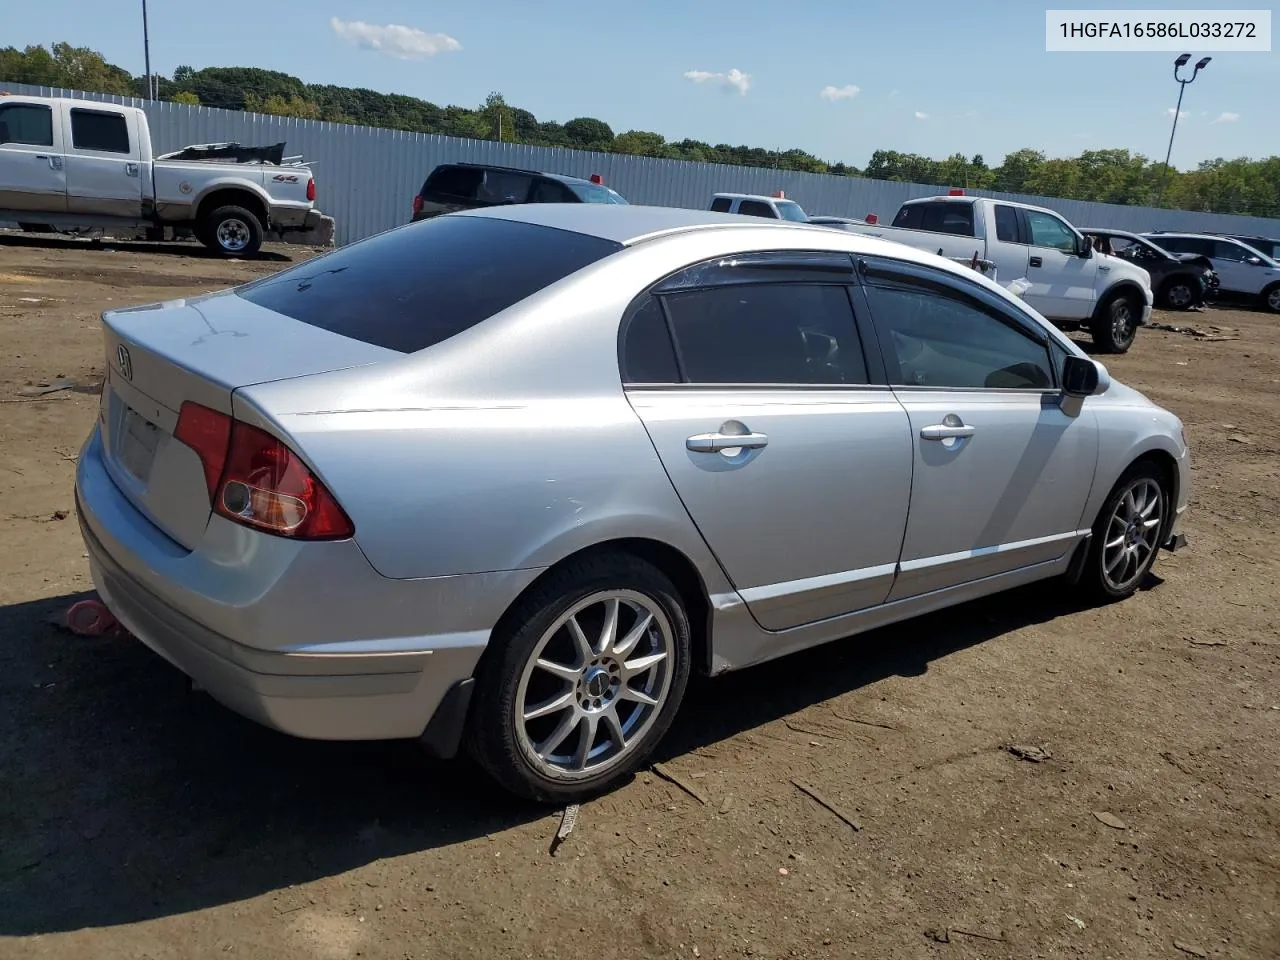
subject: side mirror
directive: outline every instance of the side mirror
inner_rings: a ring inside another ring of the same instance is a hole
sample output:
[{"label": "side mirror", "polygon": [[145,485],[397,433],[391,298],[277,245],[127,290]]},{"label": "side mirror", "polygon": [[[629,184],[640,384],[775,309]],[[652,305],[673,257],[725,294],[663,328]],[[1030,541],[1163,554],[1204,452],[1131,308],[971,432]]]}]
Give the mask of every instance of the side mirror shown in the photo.
[{"label": "side mirror", "polygon": [[1069,354],[1063,363],[1062,378],[1062,385],[1065,395],[1073,397],[1086,397],[1098,393],[1103,381],[1101,365],[1090,359]]},{"label": "side mirror", "polygon": [[1077,256],[1083,259],[1089,259],[1093,254],[1093,248],[1090,239],[1077,235],[1076,240],[1076,247],[1075,251]]}]

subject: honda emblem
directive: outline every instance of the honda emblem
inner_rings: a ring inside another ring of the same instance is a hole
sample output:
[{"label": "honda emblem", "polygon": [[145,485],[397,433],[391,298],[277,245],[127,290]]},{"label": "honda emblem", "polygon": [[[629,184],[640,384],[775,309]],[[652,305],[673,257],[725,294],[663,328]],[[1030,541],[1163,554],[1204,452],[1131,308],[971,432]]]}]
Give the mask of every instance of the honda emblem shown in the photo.
[{"label": "honda emblem", "polygon": [[129,352],[125,346],[122,344],[117,346],[117,363],[119,371],[126,380],[131,380],[132,376],[132,371],[131,358]]}]

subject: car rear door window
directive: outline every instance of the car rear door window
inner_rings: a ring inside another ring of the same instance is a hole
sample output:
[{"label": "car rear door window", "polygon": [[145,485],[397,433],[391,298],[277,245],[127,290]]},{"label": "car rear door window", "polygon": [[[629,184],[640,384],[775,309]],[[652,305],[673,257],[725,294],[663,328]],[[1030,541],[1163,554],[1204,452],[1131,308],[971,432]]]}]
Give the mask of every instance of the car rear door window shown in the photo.
[{"label": "car rear door window", "polygon": [[998,204],[995,208],[995,222],[998,241],[1015,243],[1020,242],[1019,235],[1017,209],[1008,205]]},{"label": "car rear door window", "polygon": [[482,178],[482,169],[451,166],[442,166],[432,172],[424,185],[422,193],[425,198],[440,197],[454,200],[475,201]]},{"label": "car rear door window", "polygon": [[597,237],[504,219],[460,215],[434,218],[381,234],[236,289],[236,294],[245,300],[323,330],[408,354],[445,341],[575,272],[622,249],[622,244]]},{"label": "car rear door window", "polygon": [[964,388],[1048,390],[1055,385],[1046,337],[1038,336],[999,310],[944,283],[918,283],[906,278],[899,282],[864,286],[882,348],[891,385],[933,388]]},{"label": "car rear door window", "polygon": [[529,200],[533,203],[572,203],[579,202],[578,198],[565,185],[553,180],[540,180],[535,181]]},{"label": "car rear door window", "polygon": [[717,197],[713,199],[710,209],[714,212],[729,212],[732,205],[730,198],[724,197]]},{"label": "car rear door window", "polygon": [[622,346],[622,377],[624,382],[631,384],[672,384],[682,382],[679,367],[662,304],[654,297],[646,295],[626,320]]},{"label": "car rear door window", "polygon": [[744,215],[775,219],[778,219],[772,207],[768,204],[761,201],[749,200],[743,200],[739,202],[738,213]]},{"label": "car rear door window", "polygon": [[701,384],[857,385],[867,383],[867,371],[848,292],[842,284],[755,283],[708,287],[663,296],[686,381]]},{"label": "car rear door window", "polygon": [[527,174],[512,171],[498,170],[485,170],[478,196],[481,202],[488,204],[525,203],[531,191],[533,178]]},{"label": "car rear door window", "polygon": [[79,109],[71,109],[70,114],[73,146],[77,149],[90,151],[127,154],[132,153],[126,118],[120,113]]},{"label": "car rear door window", "polygon": [[49,107],[39,105],[19,104],[12,104],[0,108],[0,143],[6,143],[53,147],[53,135],[52,112]]}]

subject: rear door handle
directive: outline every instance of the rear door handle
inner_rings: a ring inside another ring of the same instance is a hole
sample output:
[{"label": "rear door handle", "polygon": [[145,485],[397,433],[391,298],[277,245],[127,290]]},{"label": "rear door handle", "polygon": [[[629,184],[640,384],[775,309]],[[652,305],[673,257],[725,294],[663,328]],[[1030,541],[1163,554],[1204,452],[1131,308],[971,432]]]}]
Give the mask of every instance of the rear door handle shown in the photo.
[{"label": "rear door handle", "polygon": [[757,449],[765,447],[768,442],[767,436],[759,433],[737,434],[708,433],[689,437],[686,441],[686,448],[692,452],[712,453],[732,449],[744,448],[749,449]]},{"label": "rear door handle", "polygon": [[975,435],[975,428],[970,425],[960,425],[939,424],[922,427],[920,434],[922,439],[939,441],[954,438],[968,438]]},{"label": "rear door handle", "polygon": [[1041,256],[1037,256],[1030,257],[1029,265],[1032,267],[1041,267],[1043,262]]}]

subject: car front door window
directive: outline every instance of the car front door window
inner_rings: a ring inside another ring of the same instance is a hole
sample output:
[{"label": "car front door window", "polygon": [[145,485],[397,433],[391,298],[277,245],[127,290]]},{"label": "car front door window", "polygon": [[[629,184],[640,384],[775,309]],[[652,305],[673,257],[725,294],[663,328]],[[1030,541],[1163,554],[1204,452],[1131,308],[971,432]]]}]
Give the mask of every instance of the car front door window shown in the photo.
[{"label": "car front door window", "polygon": [[1027,219],[1030,230],[1032,245],[1052,248],[1070,253],[1075,251],[1076,235],[1059,219],[1051,215],[1036,211],[1027,211]]},{"label": "car front door window", "polygon": [[1017,322],[959,293],[950,295],[922,287],[869,285],[866,292],[883,346],[890,383],[896,385],[941,388],[1042,390],[1053,389],[1055,382],[1045,341],[1025,332]]}]

